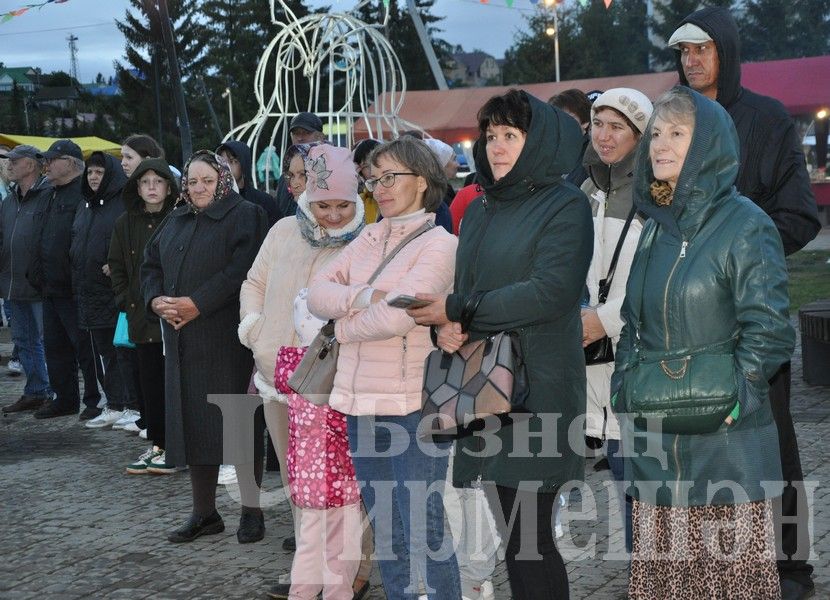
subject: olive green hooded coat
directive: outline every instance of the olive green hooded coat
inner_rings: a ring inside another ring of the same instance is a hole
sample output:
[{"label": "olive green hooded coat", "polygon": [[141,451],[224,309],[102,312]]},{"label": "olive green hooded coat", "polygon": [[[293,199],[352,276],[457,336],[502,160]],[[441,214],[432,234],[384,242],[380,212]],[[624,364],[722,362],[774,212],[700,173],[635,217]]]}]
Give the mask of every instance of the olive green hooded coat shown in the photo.
[{"label": "olive green hooded coat", "polygon": [[578,163],[582,149],[582,133],[575,119],[527,94],[533,112],[524,147],[510,173],[495,182],[486,155],[485,140],[480,138],[475,151],[475,162],[484,197],[473,202],[466,211],[458,247],[454,293],[447,298],[447,314],[452,321],[459,321],[467,298],[475,291],[487,291],[470,326],[471,341],[502,330],[518,331],[527,365],[530,393],[525,414],[516,413],[504,419],[497,433],[480,432],[457,440],[453,480],[460,487],[480,478],[503,486],[551,492],[568,480],[582,478],[584,460],[574,449],[583,446],[586,381],[580,312],[580,302],[593,247],[592,215],[588,200],[578,188],[562,180]]},{"label": "olive green hooded coat", "polygon": [[[632,456],[626,459],[626,479],[637,482],[633,495],[650,504],[676,506],[741,503],[779,495],[780,485],[761,483],[781,480],[778,438],[769,403],[767,381],[792,354],[795,334],[788,318],[787,272],[781,239],[771,219],[749,199],[738,194],[734,186],[739,167],[739,142],[731,116],[718,104],[686,88],[696,108],[694,131],[670,206],[658,207],[652,200],[648,188],[654,178],[649,157],[651,128],[646,131],[635,169],[634,200],[639,210],[650,217],[643,230],[630,272],[622,315],[626,322],[617,349],[611,394],[618,392],[628,371],[638,362],[638,351],[649,355],[680,354],[735,338],[734,362],[738,386],[739,413],[736,422],[708,434],[685,435],[665,434],[658,431],[635,430],[629,418],[621,419],[623,445]],[[706,375],[691,379],[691,386],[707,387]],[[620,393],[613,405],[616,410],[624,410],[625,400]],[[729,482],[738,493],[728,492],[719,482]]]}]

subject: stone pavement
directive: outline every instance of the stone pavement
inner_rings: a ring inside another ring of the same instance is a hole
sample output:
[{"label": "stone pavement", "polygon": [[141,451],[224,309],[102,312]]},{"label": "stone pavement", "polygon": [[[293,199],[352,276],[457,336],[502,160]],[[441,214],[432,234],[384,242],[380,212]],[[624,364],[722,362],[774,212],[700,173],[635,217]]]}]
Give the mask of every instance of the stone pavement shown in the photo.
[{"label": "stone pavement", "polygon": [[[0,417],[0,541],[3,559],[0,563],[0,600],[100,598],[122,599],[263,598],[265,589],[290,568],[291,555],[280,548],[283,538],[290,534],[290,516],[284,504],[266,508],[266,538],[260,543],[242,546],[235,539],[239,508],[231,496],[234,488],[220,488],[218,504],[227,528],[224,534],[202,538],[190,544],[174,545],[165,541],[165,531],[178,526],[189,513],[190,486],[186,471],[172,476],[129,476],[123,468],[146,448],[146,442],[120,431],[85,429],[73,416],[38,422],[29,414]],[[572,599],[613,600],[625,597],[627,575],[624,561],[608,559],[609,549],[619,549],[623,542],[618,509],[609,505],[606,483],[610,472],[595,473],[588,460],[585,479],[592,494],[572,495],[569,508],[573,521],[565,514],[566,536],[559,542],[569,570]],[[830,598],[830,454],[826,442],[830,437],[830,388],[809,387],[801,380],[800,349],[793,360],[793,407],[806,479],[815,482],[813,544],[816,581],[820,588],[817,598]],[[22,380],[5,375],[5,368],[0,365],[0,398],[10,401],[22,392]],[[498,600],[510,599],[505,567],[500,562],[494,578]],[[370,599],[385,598],[375,570]],[[264,488],[273,492],[278,486],[278,474],[267,472]],[[11,350],[8,343],[0,343],[0,351],[6,358]]]}]

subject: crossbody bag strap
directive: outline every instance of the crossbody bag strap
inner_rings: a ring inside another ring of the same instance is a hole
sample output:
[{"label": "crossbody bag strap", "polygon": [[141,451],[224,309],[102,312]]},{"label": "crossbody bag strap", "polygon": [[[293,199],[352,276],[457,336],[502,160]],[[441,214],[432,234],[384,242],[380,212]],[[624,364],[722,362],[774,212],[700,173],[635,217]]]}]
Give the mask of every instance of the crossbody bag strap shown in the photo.
[{"label": "crossbody bag strap", "polygon": [[636,206],[633,205],[627,217],[623,228],[615,248],[606,278],[600,284],[599,303],[604,303],[607,299],[607,294],[614,276],[620,253],[631,224],[636,213]]},{"label": "crossbody bag strap", "polygon": [[427,222],[411,233],[386,256],[368,280],[366,284],[371,285],[380,273],[403,248],[412,241],[424,233],[434,228],[436,226],[431,222]]}]

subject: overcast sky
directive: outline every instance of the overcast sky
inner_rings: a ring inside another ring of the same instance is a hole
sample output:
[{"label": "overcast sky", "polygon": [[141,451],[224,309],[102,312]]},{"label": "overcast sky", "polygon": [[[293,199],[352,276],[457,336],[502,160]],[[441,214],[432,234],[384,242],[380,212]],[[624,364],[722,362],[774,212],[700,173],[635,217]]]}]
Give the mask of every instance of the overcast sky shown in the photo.
[{"label": "overcast sky", "polygon": [[[69,0],[62,4],[49,4],[40,9],[31,9],[26,13],[0,25],[0,60],[7,66],[26,66],[39,67],[46,72],[57,70],[69,71],[69,52],[67,38],[71,32],[77,36],[79,74],[82,82],[91,82],[99,71],[107,77],[114,74],[113,60],[123,60],[124,40],[114,23],[115,18],[122,19],[129,4],[126,0]],[[525,23],[522,16],[533,12],[533,6],[529,0],[515,0],[512,8],[507,8],[504,0],[491,0],[487,5],[475,0],[436,0],[433,13],[447,17],[439,26],[444,30],[440,37],[455,45],[460,44],[467,50],[478,48],[500,58],[512,42],[515,31]],[[38,0],[0,0],[0,14],[34,3]],[[328,3],[335,10],[347,10],[356,3],[352,0],[336,0]]]}]

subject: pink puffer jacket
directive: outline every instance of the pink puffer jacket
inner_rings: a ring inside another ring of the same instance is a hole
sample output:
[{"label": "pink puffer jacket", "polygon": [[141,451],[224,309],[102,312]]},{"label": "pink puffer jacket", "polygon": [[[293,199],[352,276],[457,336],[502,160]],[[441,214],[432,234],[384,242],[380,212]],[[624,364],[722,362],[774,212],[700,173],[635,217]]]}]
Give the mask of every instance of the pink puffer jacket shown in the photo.
[{"label": "pink puffer jacket", "polygon": [[[336,319],[335,335],[341,345],[338,365],[330,405],[341,412],[352,415],[406,415],[420,409],[424,361],[432,347],[428,327],[418,326],[402,309],[392,308],[382,301],[363,309],[352,308],[357,296],[368,287],[366,283],[385,256],[408,235],[436,216],[431,213],[421,213],[399,219],[387,219],[370,225],[315,276],[309,288],[308,303],[310,311],[322,319]],[[435,227],[411,241],[384,269],[370,287],[388,292],[387,298],[420,293],[446,294],[452,290],[457,239],[440,227]]]}]

